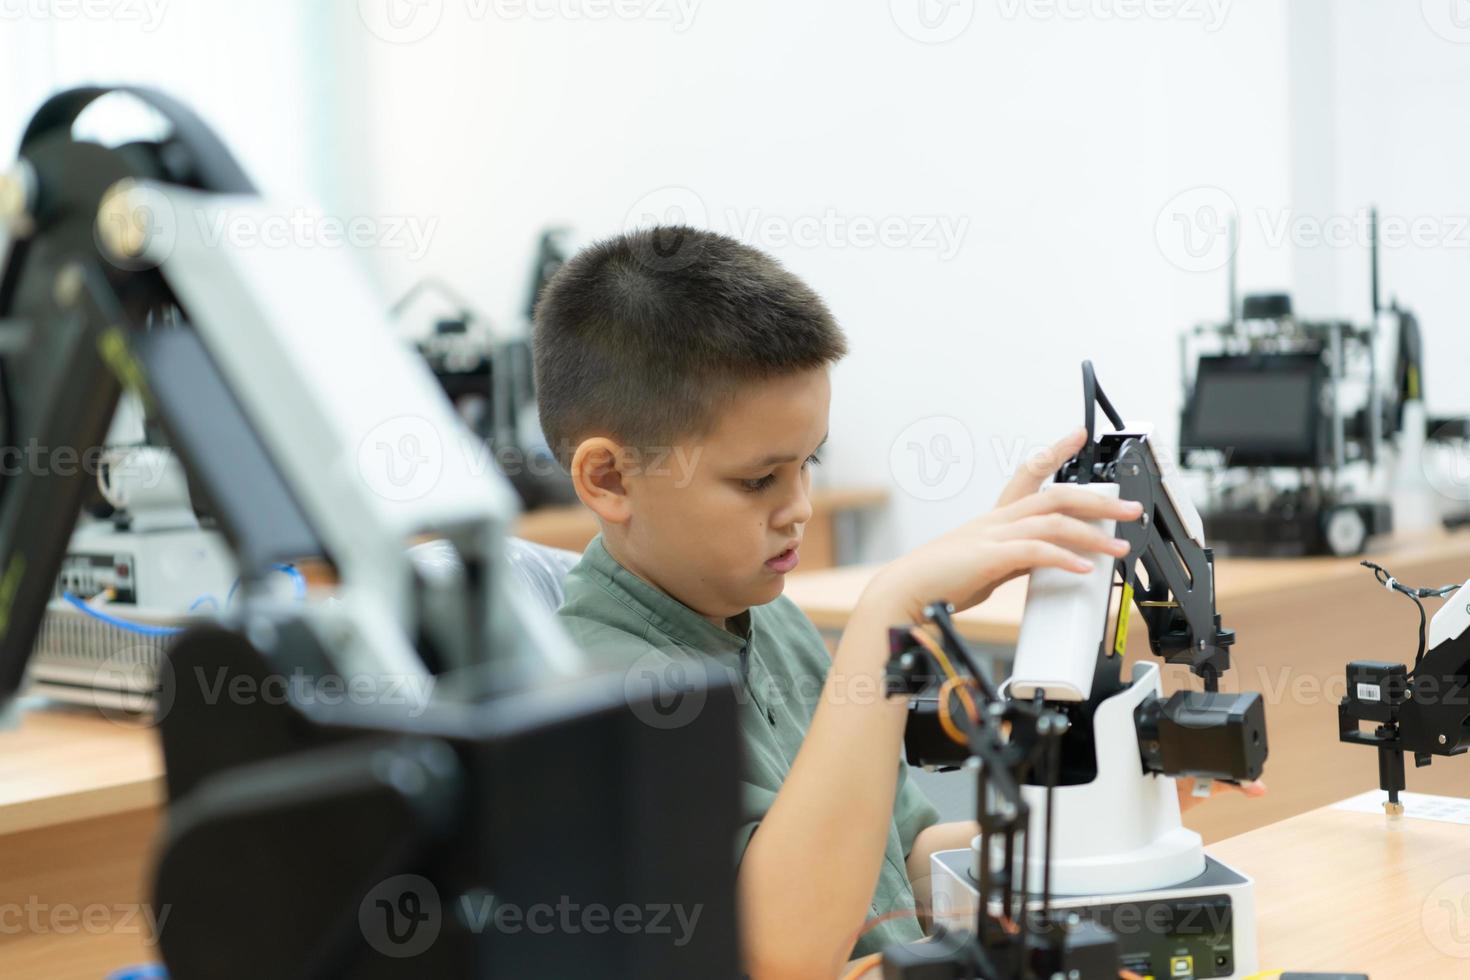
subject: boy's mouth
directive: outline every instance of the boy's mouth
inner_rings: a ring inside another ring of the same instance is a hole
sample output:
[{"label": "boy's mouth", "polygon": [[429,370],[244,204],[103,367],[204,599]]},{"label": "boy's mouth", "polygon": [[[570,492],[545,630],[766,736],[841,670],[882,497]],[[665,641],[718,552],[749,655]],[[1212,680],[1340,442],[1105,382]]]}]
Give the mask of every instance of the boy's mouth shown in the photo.
[{"label": "boy's mouth", "polygon": [[766,567],[778,573],[787,573],[796,567],[799,561],[799,546],[790,546],[777,555],[769,559],[765,563]]}]

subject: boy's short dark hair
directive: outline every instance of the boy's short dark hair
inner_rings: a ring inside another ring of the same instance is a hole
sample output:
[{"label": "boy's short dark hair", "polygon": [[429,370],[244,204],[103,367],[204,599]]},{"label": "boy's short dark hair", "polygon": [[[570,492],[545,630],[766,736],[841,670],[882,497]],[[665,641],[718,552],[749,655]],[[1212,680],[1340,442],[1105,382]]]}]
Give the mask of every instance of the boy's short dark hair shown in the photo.
[{"label": "boy's short dark hair", "polygon": [[636,447],[668,446],[681,437],[709,432],[722,399],[739,384],[819,368],[845,355],[846,341],[830,312],[815,292],[771,257],[724,235],[688,227],[667,226],[624,233],[579,251],[547,284],[534,312],[534,370],[540,421],[550,449],[568,469],[577,444],[598,433]]}]

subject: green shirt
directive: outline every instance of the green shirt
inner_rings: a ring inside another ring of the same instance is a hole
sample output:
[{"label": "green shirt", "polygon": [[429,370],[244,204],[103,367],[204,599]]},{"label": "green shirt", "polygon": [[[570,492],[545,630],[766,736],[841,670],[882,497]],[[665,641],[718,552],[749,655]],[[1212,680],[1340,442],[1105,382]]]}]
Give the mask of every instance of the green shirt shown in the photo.
[{"label": "green shirt", "polygon": [[[672,597],[635,576],[611,556],[598,535],[565,579],[565,600],[557,615],[575,642],[600,663],[610,667],[621,665],[631,679],[648,671],[662,677],[691,670],[741,670],[737,711],[743,749],[740,828],[735,845],[737,862],[774,801],[810,724],[831,660],[819,632],[795,604],[783,596],[729,621],[733,632],[718,627]],[[874,953],[891,944],[915,941],[923,935],[913,911],[914,900],[904,861],[919,831],[937,822],[938,814],[919,789],[909,781],[905,763],[896,759],[898,788],[883,861],[870,909],[871,919],[882,919],[859,937],[852,956]],[[653,723],[678,725],[681,711],[698,711],[698,704],[674,704]],[[682,677],[668,677],[680,689]]]}]

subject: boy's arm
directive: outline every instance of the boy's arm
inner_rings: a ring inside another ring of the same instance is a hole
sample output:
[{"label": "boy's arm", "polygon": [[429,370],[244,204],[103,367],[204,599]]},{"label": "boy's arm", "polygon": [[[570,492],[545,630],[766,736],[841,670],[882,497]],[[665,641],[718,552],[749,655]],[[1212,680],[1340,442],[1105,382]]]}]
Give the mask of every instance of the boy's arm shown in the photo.
[{"label": "boy's arm", "polygon": [[753,979],[836,977],[849,956],[872,899],[884,853],[896,792],[896,763],[906,717],[906,698],[884,698],[887,626],[902,621],[906,613],[898,600],[865,597],[853,614],[839,644],[811,724],[781,790],[750,841],[740,865],[738,888],[746,966]]},{"label": "boy's arm", "polygon": [[739,871],[738,888],[746,966],[754,979],[835,976],[847,958],[869,907],[878,878],[893,810],[907,698],[884,696],[888,626],[917,621],[926,602],[942,598],[962,609],[982,601],[998,584],[1036,567],[1051,566],[1082,572],[1092,567],[1078,552],[1126,553],[1128,546],[1094,530],[1088,519],[1136,520],[1141,507],[1062,485],[1045,494],[1035,493],[1050,473],[1081,446],[1085,434],[1079,431],[1028,463],[1007,488],[997,509],[918,549],[886,567],[867,587],[844,631],[808,731],[784,784],[746,849]]},{"label": "boy's arm", "polygon": [[979,834],[979,823],[972,820],[933,824],[918,833],[906,861],[906,869],[913,888],[916,910],[921,924],[928,932],[932,919],[932,855],[940,851],[969,848],[974,837]]}]

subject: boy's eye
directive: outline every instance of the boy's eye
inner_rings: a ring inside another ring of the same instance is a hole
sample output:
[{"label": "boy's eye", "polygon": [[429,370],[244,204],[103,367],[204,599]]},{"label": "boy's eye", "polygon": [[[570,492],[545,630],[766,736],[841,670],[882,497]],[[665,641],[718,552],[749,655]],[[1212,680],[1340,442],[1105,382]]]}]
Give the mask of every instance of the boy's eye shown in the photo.
[{"label": "boy's eye", "polygon": [[[759,478],[739,481],[744,489],[753,492],[759,492],[771,486],[775,482],[776,476],[774,472]],[[819,464],[821,459],[814,452],[803,462],[803,467]]]}]

